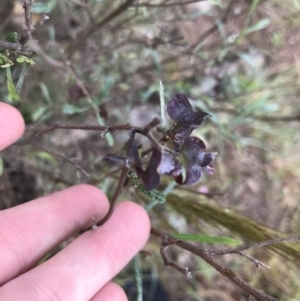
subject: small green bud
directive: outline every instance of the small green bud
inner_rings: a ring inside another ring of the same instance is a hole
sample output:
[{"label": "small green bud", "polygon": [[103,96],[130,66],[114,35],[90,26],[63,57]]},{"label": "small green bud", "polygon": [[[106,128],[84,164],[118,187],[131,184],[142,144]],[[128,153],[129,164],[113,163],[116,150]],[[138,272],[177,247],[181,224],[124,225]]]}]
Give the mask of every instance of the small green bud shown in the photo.
[{"label": "small green bud", "polygon": [[18,38],[17,32],[13,32],[9,33],[6,37],[5,41],[7,42],[16,43]]}]

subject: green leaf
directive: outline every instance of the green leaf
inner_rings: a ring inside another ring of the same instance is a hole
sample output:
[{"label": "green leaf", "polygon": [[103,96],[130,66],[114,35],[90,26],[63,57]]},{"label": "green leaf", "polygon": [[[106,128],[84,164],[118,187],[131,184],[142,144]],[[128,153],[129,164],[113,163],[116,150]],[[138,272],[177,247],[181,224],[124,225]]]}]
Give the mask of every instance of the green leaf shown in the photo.
[{"label": "green leaf", "polygon": [[53,155],[43,151],[39,151],[35,153],[37,156],[43,159],[47,160],[51,162],[56,162],[56,158]]},{"label": "green leaf", "polygon": [[32,115],[32,119],[33,121],[37,121],[39,119],[45,114],[48,109],[48,107],[46,106],[42,106],[38,108]]},{"label": "green leaf", "polygon": [[7,56],[3,54],[0,53],[0,66],[3,68],[7,68],[14,64],[11,60],[9,60]]},{"label": "green leaf", "polygon": [[51,12],[55,7],[57,3],[57,0],[51,0],[46,3],[36,2],[38,3],[33,3],[31,9],[32,12],[38,14],[46,14]]},{"label": "green leaf", "polygon": [[19,55],[17,59],[15,60],[19,63],[23,63],[25,62],[31,65],[34,65],[35,63],[32,59],[25,56]]},{"label": "green leaf", "polygon": [[4,166],[2,158],[0,156],[0,177],[2,175],[4,168]]},{"label": "green leaf", "polygon": [[15,60],[19,63],[24,63],[25,62],[25,58],[22,56],[19,57]]},{"label": "green leaf", "polygon": [[12,80],[10,67],[8,67],[7,69],[6,67],[7,84],[8,91],[9,95],[8,94],[9,100],[14,100],[12,99],[19,100],[19,96],[16,92],[16,90],[14,84]]},{"label": "green leaf", "polygon": [[221,236],[212,236],[208,235],[192,234],[170,234],[173,236],[183,241],[194,241],[204,243],[220,244],[235,245],[241,244],[241,241],[229,237]]},{"label": "green leaf", "polygon": [[7,63],[0,66],[3,68],[7,68],[11,66],[13,64]]},{"label": "green leaf", "polygon": [[47,86],[43,81],[41,84],[40,82],[40,86],[42,93],[43,97],[46,99],[49,104],[52,104],[52,102],[48,87]]},{"label": "green leaf", "polygon": [[255,24],[254,25],[247,28],[243,31],[243,34],[246,35],[263,29],[268,26],[271,22],[271,20],[269,19],[263,19],[261,20],[260,20]]},{"label": "green leaf", "polygon": [[159,81],[159,85],[160,89],[159,88],[160,102],[161,119],[162,120],[161,122],[163,131],[165,131],[166,123],[166,115],[165,117],[166,107],[164,93],[164,87],[162,81]]},{"label": "green leaf", "polygon": [[90,107],[89,106],[81,108],[74,105],[68,104],[67,104],[63,106],[63,113],[68,115],[72,115],[78,113],[82,113],[90,109]]},{"label": "green leaf", "polygon": [[18,32],[12,32],[8,34],[5,39],[6,42],[15,43],[16,43],[18,38],[17,33]]}]

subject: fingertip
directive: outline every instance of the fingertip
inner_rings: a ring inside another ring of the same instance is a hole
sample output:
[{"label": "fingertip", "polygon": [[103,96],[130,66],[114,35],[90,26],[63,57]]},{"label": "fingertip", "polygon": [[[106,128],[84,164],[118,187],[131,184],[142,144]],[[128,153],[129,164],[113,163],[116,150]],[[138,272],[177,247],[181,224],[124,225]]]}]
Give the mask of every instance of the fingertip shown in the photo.
[{"label": "fingertip", "polygon": [[151,225],[149,216],[145,209],[140,205],[134,202],[130,201],[123,201],[125,202],[121,202],[118,206],[119,206],[118,210],[125,212],[128,211],[128,215],[129,213],[130,215],[131,220],[135,223],[140,231],[144,234],[144,238],[145,242],[146,243],[148,239],[149,238]]},{"label": "fingertip", "polygon": [[128,242],[128,250],[131,257],[135,255],[138,251],[142,249],[148,240],[150,235],[150,220],[148,215],[144,208],[138,204],[130,201],[123,201],[117,205],[114,212],[111,217],[106,224],[103,225],[103,227],[114,227],[111,225],[115,225],[117,232],[121,235],[120,239]]},{"label": "fingertip", "polygon": [[23,134],[25,129],[25,125],[24,120],[22,116],[19,111],[12,106],[8,104],[1,102],[0,103],[0,138],[1,136],[0,143],[0,150],[5,149],[3,148],[7,147],[19,139]]},{"label": "fingertip", "polygon": [[112,282],[108,282],[100,291],[98,291],[90,301],[112,301],[110,300],[117,301],[126,301],[128,300],[126,295],[123,289],[118,285]]},{"label": "fingertip", "polygon": [[1,234],[0,235],[0,248],[1,252],[0,261],[0,285],[17,276],[22,271],[26,271],[56,246],[70,237],[79,231],[85,229],[93,224],[93,219],[100,220],[104,217],[108,210],[109,204],[105,195],[99,188],[85,184],[80,184],[54,193],[12,208],[5,210],[1,212],[0,221]]},{"label": "fingertip", "polygon": [[47,196],[52,198],[52,201],[56,201],[61,206],[63,202],[66,206],[66,208],[70,208],[74,212],[76,212],[75,216],[89,212],[94,217],[97,221],[104,217],[107,212],[109,208],[109,203],[108,199],[106,195],[102,190],[95,186],[87,184],[79,184],[74,186],[73,186],[54,193],[54,194]]},{"label": "fingertip", "polygon": [[108,210],[109,204],[109,203],[108,199],[106,195],[102,190],[95,186],[88,184],[79,184],[68,188],[74,194],[81,193],[79,194],[87,196],[91,199],[100,200],[98,201],[104,202]]}]

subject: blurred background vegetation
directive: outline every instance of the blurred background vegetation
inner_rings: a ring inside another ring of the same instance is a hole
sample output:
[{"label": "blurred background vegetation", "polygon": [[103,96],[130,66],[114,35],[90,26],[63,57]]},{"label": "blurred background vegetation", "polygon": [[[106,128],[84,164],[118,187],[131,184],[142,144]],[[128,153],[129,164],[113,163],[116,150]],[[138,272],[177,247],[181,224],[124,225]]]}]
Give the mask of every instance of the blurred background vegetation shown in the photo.
[{"label": "blurred background vegetation", "polygon": [[[0,99],[11,103],[21,111],[27,126],[26,135],[57,122],[65,124],[100,124],[113,125],[125,123],[142,126],[160,114],[159,101],[159,81],[163,81],[166,100],[178,93],[186,93],[195,109],[207,111],[213,116],[192,134],[205,140],[208,151],[217,151],[214,176],[206,176],[194,187],[176,187],[168,194],[166,204],[155,206],[149,213],[155,227],[171,233],[196,233],[231,237],[247,244],[298,232],[299,227],[300,147],[300,100],[300,49],[300,0],[279,1],[239,0],[178,1],[122,0],[47,0],[33,3],[34,22],[38,22],[44,13],[51,19],[33,33],[34,39],[27,45],[37,52],[33,66],[29,66],[19,100],[13,100],[8,97],[6,70],[0,70]],[[0,154],[5,165],[0,180],[0,208],[4,209],[77,183],[87,182],[98,186],[111,196],[118,179],[119,167],[109,167],[101,162],[105,153],[117,151],[128,137],[128,132],[102,138],[97,132],[59,130],[43,136],[38,142],[41,146],[72,159],[92,177],[77,171],[71,164],[40,149],[28,145]],[[152,298],[159,279],[172,301],[248,300],[247,295],[200,259],[172,247],[172,259],[181,265],[190,267],[193,277],[189,280],[163,265],[159,253],[159,242],[153,237],[145,248],[151,254],[145,258],[140,255],[140,264],[149,285],[145,300],[160,300]],[[270,270],[256,267],[252,262],[237,255],[228,255],[218,258],[221,263],[230,268],[252,285],[283,301],[300,300],[299,275],[300,256],[299,243],[275,245],[271,248],[254,250],[248,253],[270,266]],[[21,33],[24,23],[24,14],[21,1],[3,0],[0,6],[0,39],[4,40],[11,31]],[[134,271],[129,267],[115,280],[127,288],[129,300],[135,300]],[[121,196],[143,204],[149,203],[148,199],[133,188],[127,188]],[[23,66],[16,62],[11,68],[13,81],[17,85]],[[164,190],[171,179],[164,178],[159,190]],[[202,244],[205,248],[221,248],[225,246]],[[185,5],[175,5],[179,2],[195,2]]]}]

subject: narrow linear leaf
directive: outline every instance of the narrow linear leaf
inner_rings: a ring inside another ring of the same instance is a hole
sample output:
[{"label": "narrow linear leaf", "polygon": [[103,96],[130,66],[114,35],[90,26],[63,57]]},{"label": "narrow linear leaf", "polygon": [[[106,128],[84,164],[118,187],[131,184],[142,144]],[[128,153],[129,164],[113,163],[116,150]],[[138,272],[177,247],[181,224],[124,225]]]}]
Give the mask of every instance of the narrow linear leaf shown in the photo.
[{"label": "narrow linear leaf", "polygon": [[44,115],[46,114],[46,112],[49,108],[46,106],[41,106],[43,107],[39,107],[36,111],[34,111],[32,115],[32,119],[33,121],[37,121],[39,119]]},{"label": "narrow linear leaf", "polygon": [[250,27],[245,29],[243,33],[245,34],[243,35],[246,35],[263,29],[268,26],[271,22],[269,19],[261,19],[263,20],[259,20],[257,23]]},{"label": "narrow linear leaf", "polygon": [[57,3],[57,0],[51,0],[46,3],[36,2],[38,3],[33,3],[31,9],[32,12],[38,14],[46,14],[51,12],[55,7]]},{"label": "narrow linear leaf", "polygon": [[229,237],[219,236],[202,235],[198,234],[170,234],[173,236],[183,241],[193,241],[205,243],[219,244],[236,245],[241,244],[241,241]]},{"label": "narrow linear leaf", "polygon": [[63,107],[63,113],[67,115],[71,115],[79,113],[81,113],[85,112],[91,108],[88,106],[84,107],[80,107],[73,105],[69,104],[65,104]]},{"label": "narrow linear leaf", "polygon": [[56,162],[56,159],[53,155],[43,151],[39,151],[39,152],[34,153],[39,157],[43,159],[47,160],[51,162]]},{"label": "narrow linear leaf", "polygon": [[2,175],[4,168],[4,166],[2,158],[0,156],[0,177]]},{"label": "narrow linear leaf", "polygon": [[7,84],[8,91],[9,95],[8,96],[10,100],[16,99],[14,100],[19,100],[19,96],[16,91],[15,87],[12,80],[10,67],[8,67],[7,69],[6,67]]},{"label": "narrow linear leaf", "polygon": [[40,82],[40,88],[42,92],[42,94],[46,101],[50,104],[52,104],[52,102],[49,90],[47,86],[43,81],[41,84]]},{"label": "narrow linear leaf", "polygon": [[166,124],[165,109],[166,111],[165,104],[164,91],[164,87],[162,81],[159,82],[160,90],[160,106],[161,114],[162,126],[164,132],[165,130]]}]

